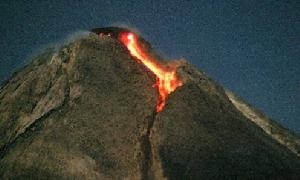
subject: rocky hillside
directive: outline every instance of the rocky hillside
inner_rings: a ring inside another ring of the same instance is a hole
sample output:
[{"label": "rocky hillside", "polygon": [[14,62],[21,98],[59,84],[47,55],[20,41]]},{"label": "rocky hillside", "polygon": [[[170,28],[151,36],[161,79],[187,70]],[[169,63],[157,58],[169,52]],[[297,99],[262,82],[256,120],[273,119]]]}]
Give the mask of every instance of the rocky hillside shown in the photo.
[{"label": "rocky hillside", "polygon": [[297,135],[285,128],[284,128],[280,125],[274,121],[270,119],[265,115],[261,112],[244,101],[239,97],[237,96],[232,92],[228,90],[226,90],[226,94],[227,94],[230,100],[242,114],[252,121],[264,130],[264,131],[281,144],[285,146],[293,152],[299,157],[300,157],[300,139]]},{"label": "rocky hillside", "polygon": [[[154,179],[298,179],[300,175],[300,158],[289,148],[265,131],[233,104],[223,89],[203,73],[184,61],[173,62],[178,64],[177,72],[183,84],[170,95],[163,110],[157,114],[155,109],[158,96],[157,89],[152,87],[156,80],[154,74],[137,61],[117,39],[109,37],[100,38],[92,32],[89,36],[78,39],[57,50],[48,51],[34,58],[30,64],[15,74],[0,90],[0,179]],[[299,150],[299,143],[292,146]],[[300,139],[292,135],[288,138]]]}]

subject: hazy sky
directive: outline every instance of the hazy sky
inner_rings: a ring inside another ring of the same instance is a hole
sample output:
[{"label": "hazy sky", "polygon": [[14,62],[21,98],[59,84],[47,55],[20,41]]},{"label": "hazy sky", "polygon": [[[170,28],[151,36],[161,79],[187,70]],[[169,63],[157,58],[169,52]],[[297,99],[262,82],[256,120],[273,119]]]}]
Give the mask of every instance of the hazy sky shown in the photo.
[{"label": "hazy sky", "polygon": [[0,82],[8,78],[12,72],[29,62],[29,57],[41,47],[63,39],[72,32],[116,24],[126,24],[137,28],[142,34],[156,49],[164,54],[169,58],[185,58],[225,87],[233,91],[248,102],[264,112],[270,117],[296,132],[300,133],[300,1],[255,0],[227,1],[176,0],[166,1],[134,1],[128,0],[112,1],[93,0],[89,1],[69,0],[33,1],[9,0],[0,0]]}]

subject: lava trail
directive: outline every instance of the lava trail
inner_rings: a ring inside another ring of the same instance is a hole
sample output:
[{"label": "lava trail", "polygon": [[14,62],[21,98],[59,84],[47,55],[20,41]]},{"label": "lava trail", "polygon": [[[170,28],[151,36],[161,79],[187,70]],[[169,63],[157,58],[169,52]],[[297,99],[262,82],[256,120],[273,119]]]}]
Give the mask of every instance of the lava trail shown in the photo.
[{"label": "lava trail", "polygon": [[139,41],[138,36],[131,32],[124,32],[120,34],[119,39],[128,49],[131,55],[135,57],[139,60],[149,69],[155,74],[157,78],[155,86],[157,87],[159,94],[158,103],[157,101],[156,110],[158,112],[162,111],[166,103],[166,100],[169,94],[173,92],[178,87],[182,85],[182,81],[179,80],[176,75],[176,68],[172,67],[164,66],[166,65],[159,64],[157,60],[153,58],[149,55],[144,50],[139,43]]}]

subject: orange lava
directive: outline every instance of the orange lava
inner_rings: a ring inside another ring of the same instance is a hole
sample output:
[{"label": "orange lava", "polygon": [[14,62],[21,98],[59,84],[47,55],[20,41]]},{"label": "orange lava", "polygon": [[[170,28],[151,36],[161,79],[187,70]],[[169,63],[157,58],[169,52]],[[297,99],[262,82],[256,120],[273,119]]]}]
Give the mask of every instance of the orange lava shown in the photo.
[{"label": "orange lava", "polygon": [[157,78],[156,87],[158,88],[159,96],[156,108],[157,113],[158,112],[162,111],[165,105],[167,97],[171,93],[178,87],[182,85],[182,82],[177,78],[176,73],[176,68],[169,67],[159,64],[157,60],[154,59],[146,53],[140,45],[139,42],[138,37],[133,33],[127,32],[129,33],[121,33],[119,37],[119,40],[127,47],[130,52],[132,56],[136,57],[139,60],[149,69],[155,74]]}]

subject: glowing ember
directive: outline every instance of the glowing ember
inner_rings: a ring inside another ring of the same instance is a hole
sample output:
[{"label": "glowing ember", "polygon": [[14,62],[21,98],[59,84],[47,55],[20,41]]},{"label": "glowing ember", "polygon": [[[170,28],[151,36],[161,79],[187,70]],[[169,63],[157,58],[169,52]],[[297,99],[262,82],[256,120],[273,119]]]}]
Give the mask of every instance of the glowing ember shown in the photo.
[{"label": "glowing ember", "polygon": [[131,33],[121,33],[119,38],[122,43],[127,47],[130,52],[132,56],[134,56],[139,60],[149,69],[155,74],[157,78],[156,87],[158,88],[159,96],[158,103],[157,101],[156,111],[159,112],[164,108],[168,95],[173,92],[176,88],[182,85],[182,83],[176,76],[176,68],[167,67],[160,64],[154,59],[148,55],[147,54],[147,53],[143,51],[142,47],[139,45],[138,38],[135,34]]}]

